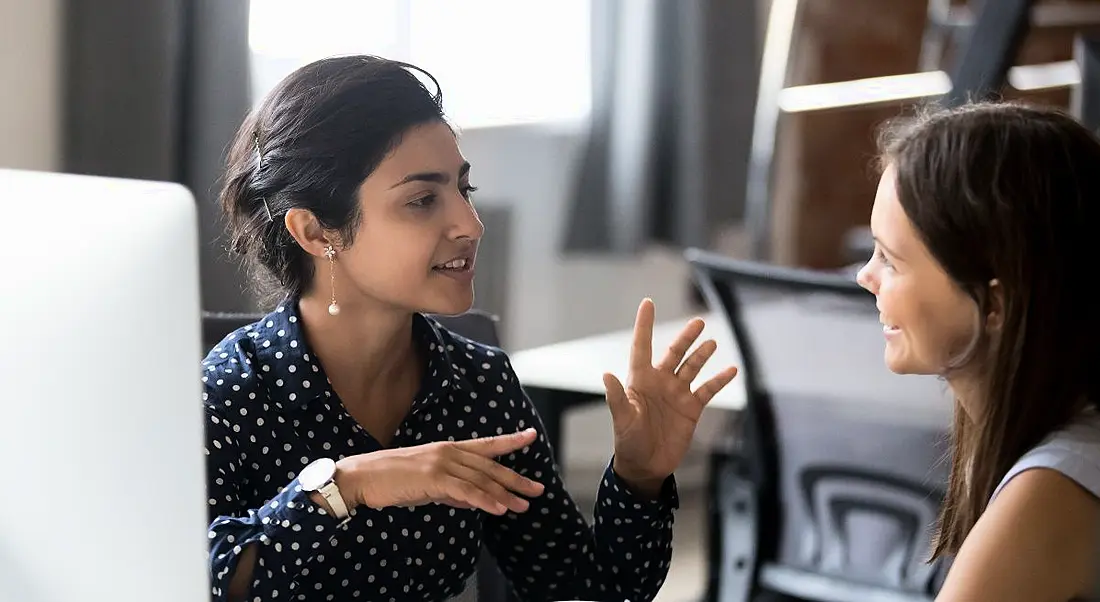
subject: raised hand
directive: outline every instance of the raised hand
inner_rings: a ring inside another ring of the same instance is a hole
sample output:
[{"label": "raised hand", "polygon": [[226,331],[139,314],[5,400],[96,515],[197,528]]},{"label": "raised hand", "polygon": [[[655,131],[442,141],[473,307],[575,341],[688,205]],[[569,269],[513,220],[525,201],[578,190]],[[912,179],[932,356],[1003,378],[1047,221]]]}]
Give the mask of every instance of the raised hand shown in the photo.
[{"label": "raised hand", "polygon": [[646,299],[640,304],[635,323],[628,379],[625,387],[614,374],[604,374],[604,381],[614,429],[615,445],[614,470],[623,479],[644,489],[660,483],[678,467],[689,447],[703,409],[737,374],[737,367],[729,366],[693,391],[690,386],[717,348],[717,342],[706,340],[685,359],[688,351],[703,331],[704,321],[697,318],[689,321],[659,363],[653,364],[652,342],[655,310],[652,300]]},{"label": "raised hand", "polygon": [[417,506],[435,502],[462,508],[476,508],[495,515],[502,515],[508,511],[523,512],[529,508],[529,502],[521,496],[536,497],[543,493],[543,484],[526,478],[496,462],[494,458],[512,453],[533,443],[538,435],[533,428],[517,433],[456,442],[439,442],[405,448],[389,449],[345,458],[337,462],[336,483],[349,507],[364,505],[374,508],[394,506]]}]

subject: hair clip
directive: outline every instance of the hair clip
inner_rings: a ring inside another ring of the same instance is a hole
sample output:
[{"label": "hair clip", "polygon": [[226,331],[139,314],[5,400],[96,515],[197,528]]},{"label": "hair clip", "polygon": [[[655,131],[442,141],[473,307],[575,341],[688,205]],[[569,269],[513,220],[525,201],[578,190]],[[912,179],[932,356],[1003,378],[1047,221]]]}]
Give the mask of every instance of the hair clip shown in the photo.
[{"label": "hair clip", "polygon": [[[260,145],[258,129],[253,132],[254,147],[257,157],[257,167],[261,166],[263,157]],[[267,202],[266,197],[261,197],[261,202],[264,208],[268,221],[273,222],[273,215]]]},{"label": "hair clip", "polygon": [[274,221],[272,213],[265,197],[261,197],[261,201],[263,205],[267,218],[270,223]]}]

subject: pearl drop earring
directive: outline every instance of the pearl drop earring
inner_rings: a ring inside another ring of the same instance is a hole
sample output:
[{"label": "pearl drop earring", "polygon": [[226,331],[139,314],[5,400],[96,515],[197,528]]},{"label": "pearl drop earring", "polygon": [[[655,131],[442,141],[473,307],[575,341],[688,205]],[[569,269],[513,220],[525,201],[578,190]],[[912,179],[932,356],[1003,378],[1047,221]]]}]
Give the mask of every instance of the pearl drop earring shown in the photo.
[{"label": "pearl drop earring", "polygon": [[331,302],[328,308],[329,315],[335,316],[340,313],[340,308],[336,301],[335,280],[335,263],[336,251],[331,244],[325,247],[324,254],[329,261],[330,265],[330,276]]}]

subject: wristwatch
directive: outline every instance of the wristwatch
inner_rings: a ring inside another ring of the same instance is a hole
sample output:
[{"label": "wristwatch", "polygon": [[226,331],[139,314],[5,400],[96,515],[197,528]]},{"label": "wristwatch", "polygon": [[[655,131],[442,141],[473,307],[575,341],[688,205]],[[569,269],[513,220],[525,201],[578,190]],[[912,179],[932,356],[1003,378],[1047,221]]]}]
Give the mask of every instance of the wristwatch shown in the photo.
[{"label": "wristwatch", "polygon": [[297,478],[304,492],[318,492],[327,501],[341,527],[350,520],[350,513],[334,480],[336,469],[336,462],[329,458],[322,458],[312,462],[303,469]]}]

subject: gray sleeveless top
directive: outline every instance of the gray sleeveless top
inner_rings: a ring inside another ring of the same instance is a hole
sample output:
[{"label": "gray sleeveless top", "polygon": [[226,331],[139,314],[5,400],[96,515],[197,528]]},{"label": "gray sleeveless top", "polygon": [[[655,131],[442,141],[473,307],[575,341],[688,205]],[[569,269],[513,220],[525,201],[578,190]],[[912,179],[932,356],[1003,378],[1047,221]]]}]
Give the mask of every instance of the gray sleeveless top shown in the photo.
[{"label": "gray sleeveless top", "polygon": [[[1017,475],[1032,468],[1045,468],[1058,471],[1075,482],[1096,497],[1100,499],[1100,413],[1089,411],[1062,430],[1054,433],[1021,457],[1004,476],[991,497],[991,502],[1008,482]],[[1100,568],[1096,573],[1096,584],[1090,597],[1075,599],[1083,602],[1100,601]],[[1098,534],[1098,545],[1100,545],[1100,534]]]}]

